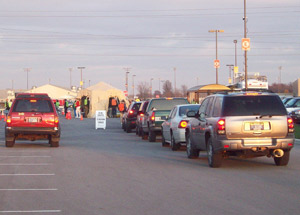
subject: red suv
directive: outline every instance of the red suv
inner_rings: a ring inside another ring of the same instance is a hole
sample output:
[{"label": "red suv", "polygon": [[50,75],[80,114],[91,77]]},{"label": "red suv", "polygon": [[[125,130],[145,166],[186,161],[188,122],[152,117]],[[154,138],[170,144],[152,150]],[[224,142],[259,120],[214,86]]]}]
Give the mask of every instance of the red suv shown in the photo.
[{"label": "red suv", "polygon": [[31,140],[31,141],[44,139],[49,140],[49,144],[53,147],[58,147],[60,138],[60,127],[58,115],[56,111],[55,107],[51,99],[47,94],[27,93],[22,93],[17,95],[16,99],[14,100],[10,110],[8,114],[5,129],[5,139],[6,147],[13,147],[16,139],[22,139]]}]

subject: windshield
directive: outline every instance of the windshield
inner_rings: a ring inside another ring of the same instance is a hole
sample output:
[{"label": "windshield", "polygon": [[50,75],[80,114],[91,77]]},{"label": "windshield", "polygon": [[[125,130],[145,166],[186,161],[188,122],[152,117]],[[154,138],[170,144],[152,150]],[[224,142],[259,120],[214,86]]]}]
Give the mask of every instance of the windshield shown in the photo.
[{"label": "windshield", "polygon": [[155,109],[156,110],[170,110],[176,105],[184,104],[188,104],[188,101],[185,99],[165,99],[167,100],[160,99],[156,99],[158,100],[153,100],[150,105],[149,110]]},{"label": "windshield", "polygon": [[239,96],[225,97],[224,101],[223,112],[223,116],[241,116],[262,115],[286,115],[287,113],[285,108],[283,104],[278,96],[270,96],[266,95],[268,96]]},{"label": "windshield", "polygon": [[23,99],[21,100],[16,100],[16,102],[13,108],[13,112],[39,112],[46,113],[53,112],[53,110],[50,100],[31,99]]},{"label": "windshield", "polygon": [[179,108],[179,116],[186,116],[187,112],[192,111],[197,112],[200,106],[201,105],[190,105],[186,106],[183,106]]}]

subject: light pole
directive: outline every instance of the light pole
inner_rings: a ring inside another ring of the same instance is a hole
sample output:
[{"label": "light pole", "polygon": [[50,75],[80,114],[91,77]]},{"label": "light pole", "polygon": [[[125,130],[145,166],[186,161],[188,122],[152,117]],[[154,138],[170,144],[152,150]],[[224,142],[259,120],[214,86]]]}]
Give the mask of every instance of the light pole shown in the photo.
[{"label": "light pole", "polygon": [[[210,33],[216,33],[216,60],[218,60],[218,32],[221,33],[225,31],[223,30],[209,30]],[[218,84],[218,66],[216,66],[216,84]]]},{"label": "light pole", "polygon": [[[246,9],[246,0],[244,0],[244,19],[243,17],[244,21],[244,38],[247,38],[247,24]],[[247,73],[247,50],[245,50],[245,88],[246,92],[248,88]]]},{"label": "light pole", "polygon": [[130,72],[129,73],[130,68],[124,68],[125,72],[126,70],[125,77],[125,88],[127,92],[127,94],[129,94],[128,91],[128,75]]},{"label": "light pole", "polygon": [[70,76],[70,90],[72,87],[72,68],[69,68]]},{"label": "light pole", "polygon": [[[234,67],[237,67],[237,40],[233,40],[233,42],[235,45],[235,63]],[[235,83],[235,75],[236,75],[234,72],[233,77],[233,83]]]},{"label": "light pole", "polygon": [[230,64],[225,65],[229,67],[229,79],[228,83],[231,84],[233,83],[231,77],[231,75],[232,67],[235,65],[231,64]]},{"label": "light pole", "polygon": [[134,77],[136,77],[136,75],[132,75],[132,83],[133,95],[133,99],[135,95],[135,88],[134,81]]},{"label": "light pole", "polygon": [[30,68],[24,68],[24,70],[27,74],[27,91],[28,89],[28,73],[30,72]]},{"label": "light pole", "polygon": [[150,80],[150,98],[152,98],[152,80],[154,80],[152,77]]},{"label": "light pole", "polygon": [[79,70],[80,68],[81,74],[81,78],[80,85],[83,89],[83,83],[82,74],[82,70],[86,68],[84,67],[78,67]]}]

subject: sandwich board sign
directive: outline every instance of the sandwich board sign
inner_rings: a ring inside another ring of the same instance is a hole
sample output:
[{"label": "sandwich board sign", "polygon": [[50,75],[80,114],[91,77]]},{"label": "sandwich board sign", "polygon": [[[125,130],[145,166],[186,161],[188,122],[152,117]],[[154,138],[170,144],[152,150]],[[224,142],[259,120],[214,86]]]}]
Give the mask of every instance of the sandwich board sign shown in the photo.
[{"label": "sandwich board sign", "polygon": [[96,110],[95,125],[95,126],[96,131],[99,127],[100,128],[106,129],[106,111],[104,110],[98,110],[97,112]]}]

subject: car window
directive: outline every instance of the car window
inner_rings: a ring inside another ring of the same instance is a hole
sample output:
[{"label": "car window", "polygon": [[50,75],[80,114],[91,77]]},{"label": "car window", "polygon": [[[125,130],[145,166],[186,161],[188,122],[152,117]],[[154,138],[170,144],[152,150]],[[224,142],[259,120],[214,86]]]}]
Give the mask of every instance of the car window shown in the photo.
[{"label": "car window", "polygon": [[31,99],[20,99],[22,100],[17,99],[15,104],[13,108],[13,112],[39,112],[48,113],[53,112],[53,108],[51,103],[50,100]]},{"label": "car window", "polygon": [[241,116],[262,115],[286,115],[287,113],[285,108],[279,97],[277,96],[262,95],[260,96],[229,96],[224,98],[223,113],[224,116]]},{"label": "car window", "polygon": [[199,114],[204,113],[205,113],[205,110],[209,101],[209,98],[207,98],[204,100],[203,101],[200,107],[198,112]]},{"label": "car window", "polygon": [[176,116],[177,108],[178,107],[174,107],[171,117],[172,119]]},{"label": "car window", "polygon": [[148,101],[144,103],[142,110],[144,112],[146,112],[147,107],[149,103]]},{"label": "car window", "polygon": [[205,111],[205,115],[210,117],[211,115],[212,109],[214,98],[215,97],[211,97],[210,96],[209,101],[207,105],[207,107]]},{"label": "car window", "polygon": [[300,100],[297,100],[297,101],[294,106],[296,107],[300,107]]},{"label": "car window", "polygon": [[132,110],[137,111],[139,110],[141,103],[134,103],[132,109]]},{"label": "car window", "polygon": [[294,105],[298,100],[299,99],[293,99],[289,100],[286,104],[286,107],[293,107]]},{"label": "car window", "polygon": [[158,99],[156,100],[152,100],[152,101],[148,110],[156,109],[157,110],[170,110],[176,105],[184,104],[188,104],[188,101],[185,99],[168,99],[164,100],[162,99]]},{"label": "car window", "polygon": [[200,105],[189,105],[187,106],[181,106],[179,109],[179,116],[186,116],[187,112],[192,111],[197,112],[198,108],[199,110]]},{"label": "car window", "polygon": [[212,116],[214,117],[218,117],[221,116],[221,112],[222,108],[223,98],[221,97],[216,97],[214,104],[213,112]]}]

